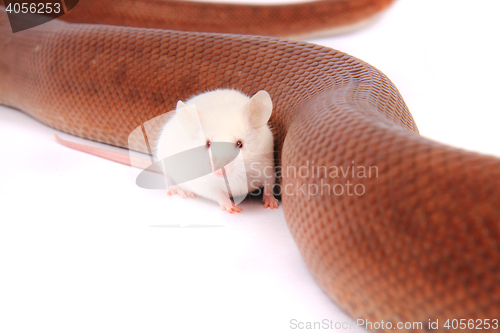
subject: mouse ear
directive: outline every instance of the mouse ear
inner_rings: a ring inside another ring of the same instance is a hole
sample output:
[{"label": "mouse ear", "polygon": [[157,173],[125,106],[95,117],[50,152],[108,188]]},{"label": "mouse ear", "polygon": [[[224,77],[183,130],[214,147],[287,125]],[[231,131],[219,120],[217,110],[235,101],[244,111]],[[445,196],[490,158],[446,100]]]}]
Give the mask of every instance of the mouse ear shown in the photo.
[{"label": "mouse ear", "polygon": [[273,107],[271,98],[269,94],[265,91],[261,90],[254,95],[250,100],[248,106],[249,118],[249,122],[253,128],[259,128],[267,124],[272,113],[272,109]]},{"label": "mouse ear", "polygon": [[186,130],[187,133],[191,135],[196,135],[201,128],[201,124],[198,115],[196,107],[193,105],[187,105],[179,100],[177,104],[176,111],[177,118],[182,127]]}]

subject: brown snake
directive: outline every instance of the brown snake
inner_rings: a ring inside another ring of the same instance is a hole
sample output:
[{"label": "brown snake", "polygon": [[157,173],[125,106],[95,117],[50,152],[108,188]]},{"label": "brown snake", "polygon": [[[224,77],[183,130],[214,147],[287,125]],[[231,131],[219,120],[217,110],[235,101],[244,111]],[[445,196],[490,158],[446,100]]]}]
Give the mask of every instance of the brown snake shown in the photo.
[{"label": "brown snake", "polygon": [[[265,37],[155,30],[161,28],[185,30],[276,35],[298,35],[361,21],[387,7],[392,0],[319,1],[285,6],[244,6],[189,3],[182,1],[117,0],[113,1],[81,0],[77,6],[61,18],[68,21],[148,27],[153,29],[52,22],[12,35],[4,9],[0,7],[0,103],[23,111],[49,126],[86,138],[126,148],[129,133],[145,121],[174,108],[176,101],[203,91],[221,87],[237,88],[250,95],[263,88],[271,94],[275,107],[271,121],[274,130],[278,164],[284,168],[306,166],[307,175],[282,173],[281,186],[293,190],[281,196],[288,226],[310,271],[327,294],[353,317],[386,322],[421,322],[425,324],[430,320],[500,318],[500,191],[500,160],[448,147],[419,136],[415,123],[396,87],[378,70],[358,59],[338,51],[306,43]],[[353,185],[362,184],[366,190],[363,195],[306,195],[301,190],[347,181]],[[353,160],[357,165],[378,166],[378,177],[362,178],[348,173],[344,179],[329,177],[320,167],[351,166]]]}]

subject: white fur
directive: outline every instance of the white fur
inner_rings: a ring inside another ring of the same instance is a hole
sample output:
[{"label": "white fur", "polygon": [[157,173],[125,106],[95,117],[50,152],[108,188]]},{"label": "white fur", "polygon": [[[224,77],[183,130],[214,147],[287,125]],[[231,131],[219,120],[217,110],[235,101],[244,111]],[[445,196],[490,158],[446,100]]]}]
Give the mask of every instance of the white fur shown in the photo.
[{"label": "white fur", "polygon": [[[197,95],[184,103],[180,101],[177,106],[176,113],[164,126],[158,142],[156,158],[160,160],[169,156],[197,147],[206,145],[207,139],[211,142],[228,142],[235,143],[240,140],[243,144],[240,155],[235,160],[225,167],[233,197],[246,195],[248,192],[264,186],[268,196],[275,182],[273,144],[273,138],[272,133],[267,123],[271,115],[272,109],[272,101],[267,92],[261,91],[251,98],[238,91],[229,89],[222,89]],[[221,206],[229,201],[229,196],[227,192],[224,177],[213,172],[207,175],[178,185],[181,189],[218,202]]]}]

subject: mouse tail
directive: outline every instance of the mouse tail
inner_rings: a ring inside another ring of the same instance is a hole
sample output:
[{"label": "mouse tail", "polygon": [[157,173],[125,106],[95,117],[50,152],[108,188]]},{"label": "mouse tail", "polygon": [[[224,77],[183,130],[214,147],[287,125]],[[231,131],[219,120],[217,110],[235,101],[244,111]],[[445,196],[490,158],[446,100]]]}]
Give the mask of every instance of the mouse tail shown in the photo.
[{"label": "mouse tail", "polygon": [[106,149],[95,147],[66,140],[61,138],[56,134],[54,136],[57,143],[63,146],[95,156],[103,158],[111,161],[129,166],[135,167],[143,170],[151,166],[154,163],[149,159],[143,158],[135,156],[131,156],[130,154],[108,150]]}]

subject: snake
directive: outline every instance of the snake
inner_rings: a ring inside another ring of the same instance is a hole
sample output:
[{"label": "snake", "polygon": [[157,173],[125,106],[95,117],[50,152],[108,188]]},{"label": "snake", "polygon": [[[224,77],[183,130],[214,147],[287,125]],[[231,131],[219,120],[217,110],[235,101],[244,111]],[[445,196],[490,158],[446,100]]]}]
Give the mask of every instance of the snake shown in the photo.
[{"label": "snake", "polygon": [[[287,225],[311,274],[329,297],[353,318],[363,318],[375,322],[415,322],[423,324],[416,331],[430,331],[430,321],[453,319],[480,320],[500,318],[500,159],[448,146],[421,136],[404,100],[393,83],[379,70],[357,58],[337,50],[283,37],[307,35],[316,31],[336,29],[366,21],[391,5],[392,0],[344,0],[316,1],[283,5],[246,5],[158,0],[83,0],[59,19],[13,34],[4,7],[0,7],[0,104],[20,110],[48,126],[81,137],[115,146],[144,151],[145,147],[128,140],[129,134],[144,122],[175,108],[175,103],[198,93],[219,88],[235,88],[249,95],[264,89],[272,96],[274,108],[270,121],[275,139],[276,166],[280,168],[281,199]],[[350,170],[339,175],[334,170]],[[449,331],[441,326],[437,331]]]}]

